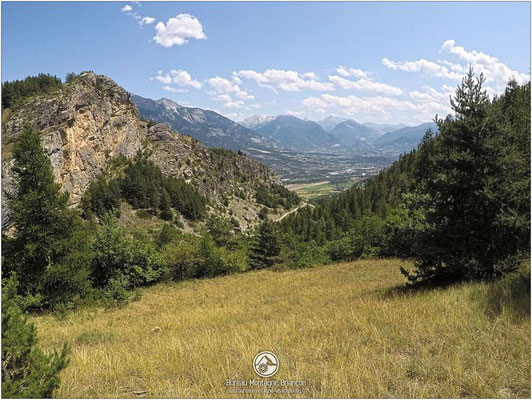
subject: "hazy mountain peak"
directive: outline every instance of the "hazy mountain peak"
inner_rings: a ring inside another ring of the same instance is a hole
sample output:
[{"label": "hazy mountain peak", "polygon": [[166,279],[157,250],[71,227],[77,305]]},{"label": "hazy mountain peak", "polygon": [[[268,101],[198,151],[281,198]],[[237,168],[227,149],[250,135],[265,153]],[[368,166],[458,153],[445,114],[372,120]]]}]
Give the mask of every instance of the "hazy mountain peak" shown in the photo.
[{"label": "hazy mountain peak", "polygon": [[276,118],[272,116],[260,115],[253,115],[241,121],[240,122],[241,125],[247,128],[252,129],[257,129],[275,119]]},{"label": "hazy mountain peak", "polygon": [[175,111],[176,110],[181,106],[172,100],[164,97],[157,101],[160,105],[161,104],[167,108]]},{"label": "hazy mountain peak", "polygon": [[338,124],[342,122],[347,120],[347,118],[345,118],[334,116],[331,115],[320,121],[316,121],[324,130],[328,132],[332,130]]}]

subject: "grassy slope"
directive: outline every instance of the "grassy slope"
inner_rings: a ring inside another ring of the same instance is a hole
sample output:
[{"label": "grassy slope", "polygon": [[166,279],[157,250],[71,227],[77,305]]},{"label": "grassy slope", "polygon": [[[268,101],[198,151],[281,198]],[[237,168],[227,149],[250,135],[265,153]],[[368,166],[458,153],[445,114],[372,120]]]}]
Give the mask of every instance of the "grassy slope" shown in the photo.
[{"label": "grassy slope", "polygon": [[[472,284],[415,294],[393,294],[389,289],[404,282],[397,268],[405,263],[396,260],[369,260],[286,272],[261,271],[212,279],[159,285],[143,290],[142,299],[116,311],[82,310],[59,322],[52,315],[35,318],[43,348],[59,347],[65,339],[72,343],[72,363],[63,373],[59,397],[135,397],[134,391],[145,390],[148,397],[239,397],[226,392],[225,379],[258,379],[251,366],[254,355],[265,348],[278,354],[282,367],[273,379],[307,380],[309,390],[304,397],[530,397],[530,318],[517,319],[506,310],[497,316],[488,317],[485,312],[485,298],[489,284]],[[150,333],[155,326],[162,328],[159,332]]]}]

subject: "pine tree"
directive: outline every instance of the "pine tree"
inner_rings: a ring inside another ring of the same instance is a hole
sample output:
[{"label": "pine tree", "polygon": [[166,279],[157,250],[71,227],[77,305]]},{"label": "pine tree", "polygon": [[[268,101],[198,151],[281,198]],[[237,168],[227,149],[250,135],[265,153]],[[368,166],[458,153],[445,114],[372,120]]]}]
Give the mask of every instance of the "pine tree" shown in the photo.
[{"label": "pine tree", "polygon": [[280,261],[281,246],[278,233],[273,223],[269,221],[264,221],[259,225],[256,241],[251,250],[250,259],[252,268],[259,269],[267,268],[271,267]]},{"label": "pine tree", "polygon": [[[416,177],[418,194],[422,200],[418,207],[425,211],[427,225],[418,238],[417,271],[413,274],[406,274],[412,283],[445,283],[465,279],[489,278],[501,273],[503,269],[510,268],[497,266],[500,262],[516,256],[517,251],[528,248],[530,229],[530,164],[529,147],[511,143],[514,139],[512,132],[519,132],[518,136],[523,144],[529,143],[530,117],[530,94],[520,106],[498,113],[497,108],[502,99],[491,102],[482,87],[484,80],[482,73],[476,80],[471,68],[450,103],[455,115],[437,120],[440,135],[434,140],[426,140],[420,148]],[[513,121],[505,121],[512,113],[520,113],[521,117]]]},{"label": "pine tree", "polygon": [[20,300],[17,295],[17,282],[13,275],[2,289],[2,330],[1,334],[2,342],[2,397],[7,398],[51,398],[55,389],[60,385],[59,375],[60,371],[65,368],[68,362],[67,356],[69,351],[66,342],[60,353],[54,352],[48,356],[37,347],[37,339],[35,327],[27,321],[18,304]]},{"label": "pine tree", "polygon": [[63,299],[70,297],[82,297],[89,289],[87,264],[89,256],[86,238],[79,216],[67,206],[68,194],[60,191],[60,186],[55,182],[51,163],[41,146],[39,136],[28,125],[17,139],[14,149],[14,160],[13,172],[16,189],[14,194],[9,196],[12,213],[12,220],[16,228],[14,238],[7,243],[5,254],[5,273],[16,272],[19,279],[21,292],[30,295],[38,295],[44,290],[50,304],[57,295]]},{"label": "pine tree", "polygon": [[170,207],[171,204],[169,195],[165,188],[162,189],[162,190],[159,208],[160,208],[161,212],[160,211],[160,216],[162,219],[171,221],[173,218],[173,213]]}]

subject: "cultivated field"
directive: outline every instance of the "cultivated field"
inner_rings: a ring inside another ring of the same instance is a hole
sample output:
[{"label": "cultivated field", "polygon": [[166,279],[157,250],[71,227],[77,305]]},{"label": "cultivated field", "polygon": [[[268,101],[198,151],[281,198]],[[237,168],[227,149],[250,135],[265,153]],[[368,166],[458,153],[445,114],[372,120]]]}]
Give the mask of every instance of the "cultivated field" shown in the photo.
[{"label": "cultivated field", "polygon": [[344,190],[352,186],[355,183],[352,181],[348,181],[344,182],[334,183],[327,181],[320,182],[301,184],[292,184],[286,185],[287,188],[296,192],[299,196],[305,200],[307,200],[318,197],[342,192]]},{"label": "cultivated field", "polygon": [[[199,280],[156,286],[142,290],[142,298],[122,308],[108,311],[100,309],[81,310],[61,320],[49,315],[34,318],[39,332],[41,346],[46,348],[59,347],[63,341],[70,341],[72,348],[71,363],[62,374],[61,397],[253,397],[485,397],[530,397],[530,318],[518,316],[505,308],[500,313],[486,312],[491,284],[472,284],[412,294],[402,294],[392,289],[404,281],[397,267],[407,263],[396,260],[368,260],[285,272],[260,271],[206,280]],[[261,380],[252,369],[253,358],[261,350],[272,350],[280,359],[280,370],[271,380],[305,380],[307,391],[302,393],[228,393],[225,380]]]}]

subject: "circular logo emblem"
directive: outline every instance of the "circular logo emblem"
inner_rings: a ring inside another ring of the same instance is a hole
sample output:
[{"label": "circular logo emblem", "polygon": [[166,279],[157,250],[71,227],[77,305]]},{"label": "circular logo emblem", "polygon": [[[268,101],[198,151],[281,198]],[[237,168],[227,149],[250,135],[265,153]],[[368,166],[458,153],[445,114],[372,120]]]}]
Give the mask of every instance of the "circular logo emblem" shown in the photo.
[{"label": "circular logo emblem", "polygon": [[259,376],[264,377],[270,377],[274,375],[278,371],[279,367],[279,361],[276,355],[269,351],[263,351],[256,355],[253,361],[253,367],[255,371]]}]

